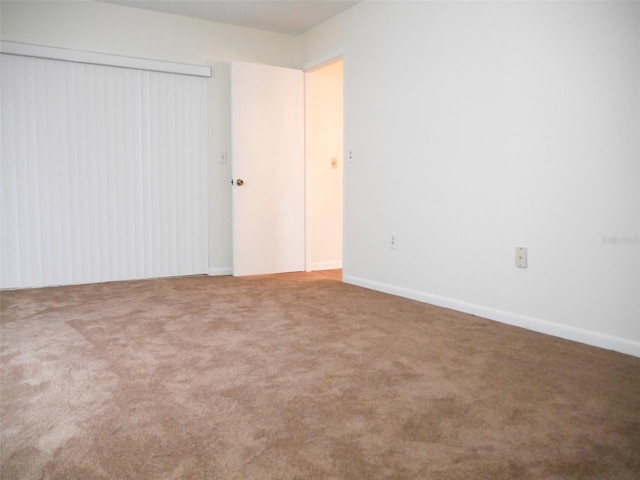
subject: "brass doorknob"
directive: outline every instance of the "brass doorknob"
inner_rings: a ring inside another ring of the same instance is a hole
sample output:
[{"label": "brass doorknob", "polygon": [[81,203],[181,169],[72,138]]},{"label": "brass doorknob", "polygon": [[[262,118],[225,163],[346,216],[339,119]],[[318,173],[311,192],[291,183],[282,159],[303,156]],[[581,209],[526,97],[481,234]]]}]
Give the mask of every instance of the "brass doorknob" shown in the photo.
[{"label": "brass doorknob", "polygon": [[242,186],[244,183],[243,179],[237,179],[236,181],[236,185],[238,186]]}]

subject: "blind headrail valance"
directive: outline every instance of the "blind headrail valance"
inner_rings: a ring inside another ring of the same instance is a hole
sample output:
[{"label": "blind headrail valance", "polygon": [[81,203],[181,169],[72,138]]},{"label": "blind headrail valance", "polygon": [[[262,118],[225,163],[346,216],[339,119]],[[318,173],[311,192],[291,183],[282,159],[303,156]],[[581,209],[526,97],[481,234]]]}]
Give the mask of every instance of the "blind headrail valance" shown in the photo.
[{"label": "blind headrail valance", "polygon": [[203,77],[211,77],[212,73],[210,66],[195,65],[132,57],[60,48],[6,41],[1,41],[0,46],[0,53],[50,59],[82,63],[152,71]]}]

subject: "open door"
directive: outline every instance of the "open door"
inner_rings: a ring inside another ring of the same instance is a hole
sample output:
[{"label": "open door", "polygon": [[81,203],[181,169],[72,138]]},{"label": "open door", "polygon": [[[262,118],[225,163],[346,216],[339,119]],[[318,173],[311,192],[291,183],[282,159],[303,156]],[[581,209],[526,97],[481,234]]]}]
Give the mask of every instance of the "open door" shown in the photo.
[{"label": "open door", "polygon": [[306,234],[306,269],[312,271],[342,268],[343,243],[343,200],[344,102],[344,61],[342,57],[305,71],[305,134],[307,191]]},{"label": "open door", "polygon": [[304,140],[304,76],[302,71],[292,69],[234,61],[232,65],[231,87],[232,137],[233,267],[235,276],[302,271],[305,267],[305,189]]}]

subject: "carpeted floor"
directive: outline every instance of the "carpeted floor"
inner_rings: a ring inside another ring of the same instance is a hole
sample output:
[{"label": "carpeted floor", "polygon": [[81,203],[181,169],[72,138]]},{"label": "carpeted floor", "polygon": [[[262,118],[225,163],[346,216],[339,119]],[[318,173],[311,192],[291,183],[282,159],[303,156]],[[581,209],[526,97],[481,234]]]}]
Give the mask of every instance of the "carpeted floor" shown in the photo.
[{"label": "carpeted floor", "polygon": [[239,278],[205,276],[1,292],[1,363],[2,479],[521,479],[640,479],[640,359],[554,338],[451,311],[341,283],[334,275],[325,273]]}]

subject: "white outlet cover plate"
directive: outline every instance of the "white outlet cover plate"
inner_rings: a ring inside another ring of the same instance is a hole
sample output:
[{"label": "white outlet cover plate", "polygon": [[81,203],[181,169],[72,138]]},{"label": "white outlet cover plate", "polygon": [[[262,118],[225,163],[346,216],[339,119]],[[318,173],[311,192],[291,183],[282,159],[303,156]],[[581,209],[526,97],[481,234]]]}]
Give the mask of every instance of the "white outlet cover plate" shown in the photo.
[{"label": "white outlet cover plate", "polygon": [[389,248],[392,249],[397,249],[397,235],[396,231],[390,231],[389,236]]},{"label": "white outlet cover plate", "polygon": [[516,267],[519,268],[527,268],[528,259],[527,256],[527,248],[525,247],[516,247],[515,256]]}]

